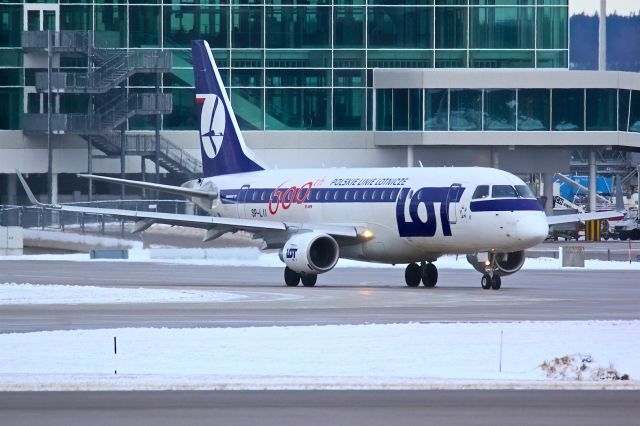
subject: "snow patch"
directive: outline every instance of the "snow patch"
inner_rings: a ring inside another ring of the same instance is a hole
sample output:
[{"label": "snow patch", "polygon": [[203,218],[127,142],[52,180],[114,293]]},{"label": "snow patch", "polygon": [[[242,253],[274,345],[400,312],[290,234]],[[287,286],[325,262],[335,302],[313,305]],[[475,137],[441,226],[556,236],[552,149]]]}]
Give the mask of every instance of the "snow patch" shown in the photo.
[{"label": "snow patch", "polygon": [[[0,334],[0,390],[33,389],[249,389],[394,388],[543,387],[552,388],[583,387],[640,388],[640,381],[602,381],[599,376],[583,375],[579,380],[568,371],[563,377],[547,374],[540,366],[560,353],[581,354],[588,353],[607,365],[615,365],[635,379],[640,375],[640,321],[577,321],[569,322],[451,323],[307,326],[179,329],[135,328]],[[117,337],[118,353],[114,356],[113,337]],[[500,349],[501,331],[503,335],[502,353]]]},{"label": "snow patch", "polygon": [[236,293],[205,290],[185,289],[178,290],[139,288],[118,288],[83,286],[55,285],[41,285],[6,283],[0,285],[0,305],[37,304],[86,304],[163,303],[225,302],[246,299],[246,295]]}]

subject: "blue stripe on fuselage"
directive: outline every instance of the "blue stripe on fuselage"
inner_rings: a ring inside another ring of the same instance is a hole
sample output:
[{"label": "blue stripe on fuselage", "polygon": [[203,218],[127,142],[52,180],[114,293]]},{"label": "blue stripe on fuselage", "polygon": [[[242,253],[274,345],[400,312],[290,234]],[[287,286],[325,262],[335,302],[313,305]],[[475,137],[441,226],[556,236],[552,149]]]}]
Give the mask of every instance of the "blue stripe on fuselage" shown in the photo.
[{"label": "blue stripe on fuselage", "polygon": [[[401,187],[354,187],[352,188],[312,188],[308,197],[305,197],[305,203],[360,203],[364,202],[371,203],[389,203],[396,202]],[[276,188],[250,188],[241,194],[241,189],[228,189],[220,191],[220,199],[223,204],[238,204],[238,196],[243,196],[242,204],[253,204],[268,203],[271,197],[273,203],[279,202],[275,194]],[[289,188],[280,187],[278,190],[281,198],[286,194]],[[290,190],[288,194],[293,194]]]},{"label": "blue stripe on fuselage", "polygon": [[538,200],[534,199],[492,199],[488,200],[471,201],[470,206],[471,212],[488,212],[511,211],[544,211]]}]

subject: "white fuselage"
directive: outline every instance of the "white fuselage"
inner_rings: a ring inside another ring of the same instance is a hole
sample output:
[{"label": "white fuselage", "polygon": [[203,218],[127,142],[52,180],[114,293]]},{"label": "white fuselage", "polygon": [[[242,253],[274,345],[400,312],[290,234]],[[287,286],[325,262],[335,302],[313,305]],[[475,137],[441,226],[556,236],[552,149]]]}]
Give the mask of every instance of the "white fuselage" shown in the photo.
[{"label": "white fuselage", "polygon": [[512,252],[526,249],[544,241],[549,228],[544,213],[535,199],[518,197],[491,197],[472,199],[477,185],[525,185],[518,177],[500,170],[480,167],[453,168],[394,168],[273,170],[218,176],[205,179],[199,183],[192,181],[188,185],[208,189],[218,189],[220,196],[209,205],[204,205],[202,200],[193,200],[215,216],[305,224],[354,226],[372,232],[372,238],[358,243],[341,245],[340,256],[368,261],[390,263],[403,263],[435,259],[442,254],[489,252]]}]

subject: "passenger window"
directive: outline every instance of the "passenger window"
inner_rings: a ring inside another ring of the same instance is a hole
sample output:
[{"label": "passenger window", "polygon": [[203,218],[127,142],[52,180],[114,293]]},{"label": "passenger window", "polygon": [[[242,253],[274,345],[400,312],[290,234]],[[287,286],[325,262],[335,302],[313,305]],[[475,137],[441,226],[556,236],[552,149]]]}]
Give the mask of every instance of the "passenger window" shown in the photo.
[{"label": "passenger window", "polygon": [[393,201],[396,199],[397,195],[397,191],[396,190],[392,190],[394,191],[391,191],[391,196],[390,200]]},{"label": "passenger window", "polygon": [[339,190],[336,190],[334,194],[334,201],[338,201],[339,197],[340,193],[339,195]]},{"label": "passenger window", "polygon": [[325,198],[324,196],[325,201],[329,201],[330,197],[330,194],[331,190],[327,190],[325,193]]},{"label": "passenger window", "polygon": [[258,193],[257,195],[257,191],[251,191],[253,192],[252,195],[252,201],[256,201]]},{"label": "passenger window", "polygon": [[344,200],[347,201],[349,200],[350,192],[348,189],[345,193]]},{"label": "passenger window", "polygon": [[372,201],[376,201],[378,196],[378,191],[376,190],[374,190],[372,196]]},{"label": "passenger window", "polygon": [[517,198],[518,195],[515,189],[510,185],[492,185],[492,198]]},{"label": "passenger window", "polygon": [[476,189],[472,197],[474,199],[478,199],[485,198],[489,196],[489,186],[487,185],[479,185]]},{"label": "passenger window", "polygon": [[354,201],[358,201],[360,193],[360,191],[356,190],[354,193]]},{"label": "passenger window", "polygon": [[527,185],[516,185],[515,188],[519,196],[523,198],[536,198],[532,191],[531,190]]},{"label": "passenger window", "polygon": [[381,194],[381,201],[384,201],[386,197],[386,192],[384,189]]},{"label": "passenger window", "polygon": [[315,200],[318,201],[320,200],[321,196],[321,191],[322,190],[319,189],[315,190]]},{"label": "passenger window", "polygon": [[263,201],[264,202],[266,198],[266,191],[262,191],[261,196],[261,201]]},{"label": "passenger window", "polygon": [[368,190],[365,190],[363,194],[363,201],[368,201]]}]

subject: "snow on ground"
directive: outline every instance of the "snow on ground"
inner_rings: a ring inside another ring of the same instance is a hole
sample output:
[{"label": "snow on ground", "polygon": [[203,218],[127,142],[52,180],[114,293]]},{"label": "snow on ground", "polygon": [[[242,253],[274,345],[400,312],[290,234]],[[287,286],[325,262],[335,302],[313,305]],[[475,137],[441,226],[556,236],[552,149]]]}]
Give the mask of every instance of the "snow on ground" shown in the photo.
[{"label": "snow on ground", "polygon": [[7,305],[30,304],[80,304],[89,303],[93,304],[142,303],[181,303],[204,302],[221,302],[236,301],[246,299],[246,295],[234,293],[209,290],[183,289],[178,290],[137,288],[118,288],[83,286],[53,285],[42,285],[5,283],[0,285],[0,306]]},{"label": "snow on ground", "polygon": [[[0,390],[58,389],[195,389],[422,388],[493,388],[497,387],[548,388],[640,388],[640,321],[587,321],[575,322],[451,323],[274,327],[179,329],[114,329],[59,331],[0,335]],[[591,368],[615,368],[620,374],[629,374],[630,381],[580,381],[573,377],[549,376],[543,365],[558,357],[570,357],[574,354],[588,354]],[[500,372],[500,349],[501,331],[503,335],[502,368]],[[117,356],[113,350],[113,337],[117,337]]]},{"label": "snow on ground", "polygon": [[[198,249],[156,248],[148,249],[134,248],[129,250],[129,259],[120,261],[153,262],[196,265],[250,267],[284,267],[276,252],[262,252],[256,247],[244,248],[218,248]],[[597,260],[585,260],[585,268],[562,268],[560,259],[543,258],[527,258],[522,270],[582,270],[586,269],[595,270],[640,270],[640,262],[607,261]],[[96,261],[117,261],[119,260],[90,260],[89,254],[41,255],[0,256],[0,260],[43,260]],[[439,269],[473,269],[464,255],[457,256],[453,255],[440,257],[436,263]],[[392,268],[392,265],[380,264],[341,259],[337,264],[337,268],[344,267]],[[403,268],[407,265],[396,265],[395,268]]]}]

